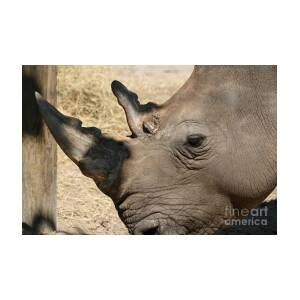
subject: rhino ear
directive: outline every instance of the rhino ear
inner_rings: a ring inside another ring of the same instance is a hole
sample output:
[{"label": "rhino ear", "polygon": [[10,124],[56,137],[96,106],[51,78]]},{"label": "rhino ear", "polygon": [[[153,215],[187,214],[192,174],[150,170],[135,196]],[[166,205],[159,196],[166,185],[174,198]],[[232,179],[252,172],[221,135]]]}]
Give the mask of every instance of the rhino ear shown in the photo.
[{"label": "rhino ear", "polygon": [[159,106],[154,103],[150,102],[145,105],[140,104],[137,94],[129,90],[120,82],[116,80],[112,82],[111,86],[113,94],[115,95],[119,103],[125,111],[127,121],[130,129],[132,133],[133,137],[145,135],[145,133],[149,133],[153,134],[158,130],[159,126],[159,119],[158,112]]}]

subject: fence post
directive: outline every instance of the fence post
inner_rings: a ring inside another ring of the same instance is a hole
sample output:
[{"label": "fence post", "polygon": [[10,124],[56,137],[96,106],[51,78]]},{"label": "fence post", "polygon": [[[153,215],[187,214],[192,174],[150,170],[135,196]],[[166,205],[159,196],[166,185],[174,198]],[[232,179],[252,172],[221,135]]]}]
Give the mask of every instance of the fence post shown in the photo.
[{"label": "fence post", "polygon": [[51,104],[56,105],[56,93],[57,71],[56,66],[23,66],[22,69],[22,197],[22,220],[23,234],[42,233],[48,233],[56,230],[56,194],[57,186],[57,152],[56,143],[43,123],[35,100],[34,91],[39,91]]}]

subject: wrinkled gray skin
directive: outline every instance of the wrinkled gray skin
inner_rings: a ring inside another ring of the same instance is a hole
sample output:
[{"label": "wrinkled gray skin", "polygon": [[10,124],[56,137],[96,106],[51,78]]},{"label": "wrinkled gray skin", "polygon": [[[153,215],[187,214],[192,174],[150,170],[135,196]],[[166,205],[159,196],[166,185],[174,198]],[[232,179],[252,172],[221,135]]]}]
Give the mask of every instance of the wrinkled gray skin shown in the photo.
[{"label": "wrinkled gray skin", "polygon": [[121,141],[116,141],[102,134],[99,129],[81,127],[81,121],[62,115],[37,93],[37,98],[42,115],[57,142],[66,154],[78,165],[84,175],[91,177],[100,189],[112,198],[120,216],[131,234],[208,234],[223,226],[225,219],[230,218],[230,208],[252,208],[262,201],[276,187],[276,66],[196,66],[190,78],[178,92],[161,106],[151,103],[140,105],[137,95],[115,80],[112,84],[112,90],[120,105],[124,108],[132,136]]}]

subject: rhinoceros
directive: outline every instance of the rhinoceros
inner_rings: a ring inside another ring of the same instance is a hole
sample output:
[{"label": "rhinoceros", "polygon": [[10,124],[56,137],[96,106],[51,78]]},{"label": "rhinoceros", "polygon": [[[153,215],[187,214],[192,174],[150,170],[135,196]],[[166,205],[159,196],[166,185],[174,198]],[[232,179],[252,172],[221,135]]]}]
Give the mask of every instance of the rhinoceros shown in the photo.
[{"label": "rhinoceros", "polygon": [[121,219],[127,227],[130,234],[211,234],[224,226],[226,220],[233,217],[227,212],[233,209],[254,208],[268,196],[276,186],[277,178],[276,156],[277,124],[276,102],[277,94],[277,66],[242,66],[195,66],[191,75],[184,85],[167,101],[161,105],[153,103],[141,104],[137,95],[118,81],[113,81],[111,85],[112,91],[125,112],[127,121],[132,134],[122,140],[116,140],[102,133],[100,129],[93,127],[82,127],[82,123],[79,119],[63,115],[37,92],[36,97],[40,111],[45,122],[58,144],[65,153],[80,169],[83,174],[93,179],[99,189],[112,199]]}]

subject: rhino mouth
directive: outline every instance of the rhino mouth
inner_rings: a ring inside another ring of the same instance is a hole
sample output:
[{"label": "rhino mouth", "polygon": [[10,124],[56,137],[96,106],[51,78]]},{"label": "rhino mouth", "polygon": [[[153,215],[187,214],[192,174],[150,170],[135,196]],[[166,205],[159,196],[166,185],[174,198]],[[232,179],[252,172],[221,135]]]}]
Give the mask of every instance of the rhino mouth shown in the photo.
[{"label": "rhino mouth", "polygon": [[129,230],[131,234],[138,235],[181,235],[186,234],[188,233],[188,229],[181,225],[177,224],[170,224],[171,222],[165,218],[164,219],[160,218],[162,217],[156,216],[156,218],[149,219],[145,219],[139,222],[130,230]]},{"label": "rhino mouth", "polygon": [[131,231],[132,234],[137,235],[157,235],[161,234],[159,223],[159,221],[157,220],[146,220],[139,222]]},{"label": "rhino mouth", "polygon": [[[161,209],[155,208],[151,208],[154,210],[152,212],[146,211],[118,210],[120,217],[124,223],[128,227],[129,234],[136,235],[183,235],[190,234],[198,229],[199,231],[199,222],[197,225],[195,220],[190,220],[184,216],[179,217],[174,214],[174,212],[170,211],[166,208]],[[204,223],[201,222],[201,228]]]},{"label": "rhino mouth", "polygon": [[157,209],[153,212],[142,212],[128,213],[128,211],[119,212],[119,216],[127,227],[130,234],[135,235],[176,235],[199,234],[213,234],[224,226],[224,216],[219,215],[218,217],[205,215],[194,215],[186,213],[179,216],[171,209],[163,208],[165,209]]},{"label": "rhino mouth", "polygon": [[199,204],[199,199],[193,201],[178,197],[179,193],[177,193],[177,197],[173,197],[173,193],[167,195],[157,191],[155,193],[146,195],[140,192],[133,192],[123,195],[122,200],[115,204],[120,218],[126,226],[130,234],[137,235],[175,235],[198,234],[212,234],[224,225],[224,212],[221,203],[218,204],[219,210],[213,206],[207,205],[210,204],[207,200],[205,205]]},{"label": "rhino mouth", "polygon": [[139,193],[128,193],[122,197],[122,200],[115,204],[120,218],[126,226],[130,234],[137,235],[153,235],[176,234],[187,234],[190,230],[183,225],[184,221],[183,219],[179,220],[176,217],[176,210],[180,209],[176,205],[176,209],[171,205],[161,203],[157,204],[152,202],[150,198],[141,198]]}]

